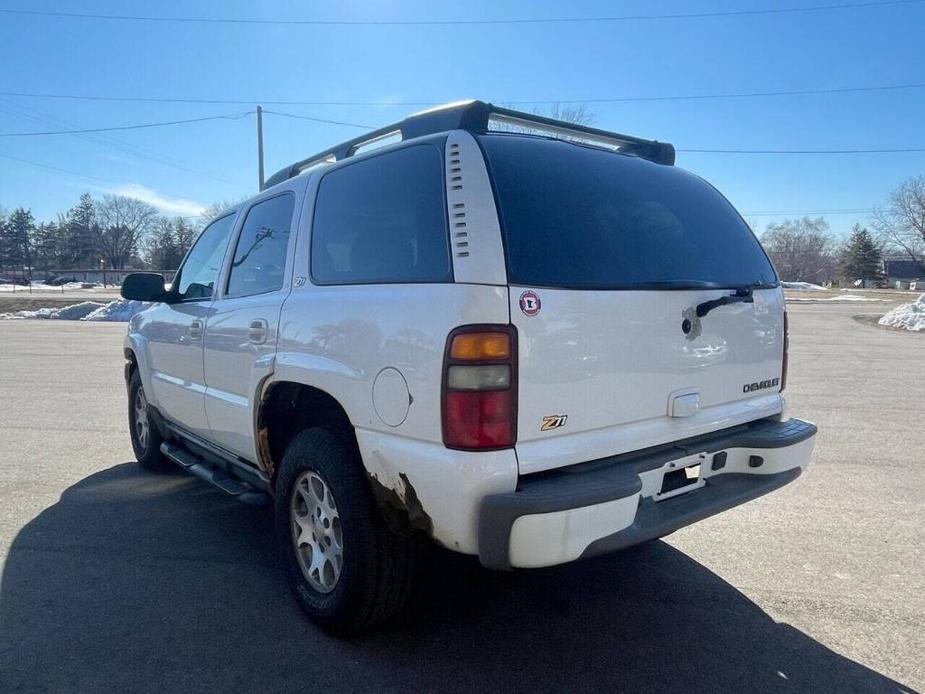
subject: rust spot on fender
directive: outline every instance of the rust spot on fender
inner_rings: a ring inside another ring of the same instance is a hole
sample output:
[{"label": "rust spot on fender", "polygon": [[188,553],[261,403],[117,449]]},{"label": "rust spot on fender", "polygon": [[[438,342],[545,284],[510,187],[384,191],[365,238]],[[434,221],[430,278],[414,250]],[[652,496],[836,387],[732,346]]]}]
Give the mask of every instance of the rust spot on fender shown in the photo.
[{"label": "rust spot on fender", "polygon": [[404,472],[399,474],[403,488],[400,492],[384,485],[374,475],[369,475],[372,491],[379,507],[382,512],[389,527],[397,532],[422,531],[429,537],[433,538],[433,521],[423,507],[413,486]]},{"label": "rust spot on fender", "polygon": [[269,477],[272,478],[275,472],[275,466],[269,442],[269,436],[267,424],[265,420],[266,407],[272,388],[268,388],[263,391],[259,407],[256,426],[258,461],[261,465]]},{"label": "rust spot on fender", "polygon": [[257,446],[259,458],[267,474],[272,478],[275,472],[275,467],[270,449],[268,431],[266,426],[259,426],[257,433]]}]

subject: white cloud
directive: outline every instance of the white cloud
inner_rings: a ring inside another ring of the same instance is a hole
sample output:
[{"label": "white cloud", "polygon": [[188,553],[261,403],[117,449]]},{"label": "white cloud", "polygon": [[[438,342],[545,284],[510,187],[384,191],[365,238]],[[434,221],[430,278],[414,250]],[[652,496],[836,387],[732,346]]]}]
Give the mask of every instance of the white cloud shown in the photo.
[{"label": "white cloud", "polygon": [[389,95],[377,97],[374,101],[375,105],[375,110],[380,112],[399,107],[406,108],[400,103],[406,99],[402,94],[394,93]]},{"label": "white cloud", "polygon": [[133,183],[129,183],[103,189],[108,193],[138,199],[153,206],[162,212],[172,215],[187,216],[197,216],[202,214],[206,206],[198,202],[183,198],[167,197],[152,189],[142,185]]}]

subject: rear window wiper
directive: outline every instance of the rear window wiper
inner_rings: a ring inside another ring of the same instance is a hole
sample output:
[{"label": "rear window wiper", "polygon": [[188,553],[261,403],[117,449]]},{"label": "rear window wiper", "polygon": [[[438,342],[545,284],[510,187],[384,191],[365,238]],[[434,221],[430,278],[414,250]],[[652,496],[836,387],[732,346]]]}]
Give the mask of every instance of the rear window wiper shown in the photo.
[{"label": "rear window wiper", "polygon": [[753,290],[754,286],[746,286],[748,287],[736,288],[735,293],[701,303],[697,305],[696,310],[697,317],[701,318],[707,315],[711,311],[722,306],[737,303],[754,303]]}]

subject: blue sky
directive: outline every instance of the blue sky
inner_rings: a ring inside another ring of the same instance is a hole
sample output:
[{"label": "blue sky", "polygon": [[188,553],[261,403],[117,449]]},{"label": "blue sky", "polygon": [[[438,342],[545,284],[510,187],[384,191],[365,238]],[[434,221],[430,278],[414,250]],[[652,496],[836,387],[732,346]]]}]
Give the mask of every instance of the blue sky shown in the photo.
[{"label": "blue sky", "polygon": [[[472,97],[502,102],[706,94],[894,85],[925,82],[925,2],[884,7],[769,15],[615,22],[433,26],[306,26],[183,24],[0,15],[0,92],[223,99],[363,101],[371,106],[266,106],[278,111],[379,126],[420,108],[395,102],[443,102]],[[90,136],[0,137],[0,207],[30,206],[39,219],[50,219],[73,204],[82,191],[136,193],[171,214],[194,214],[200,206],[256,191],[255,123],[252,117]],[[707,100],[591,104],[598,127],[670,141],[680,149],[799,149],[924,147],[925,88],[877,92]],[[829,156],[681,154],[677,164],[708,178],[757,226],[804,211],[870,209],[904,179],[925,172],[925,153],[834,155]],[[839,0],[707,0],[632,2],[343,2],[180,2],[20,0],[0,3],[0,8],[94,13],[355,20],[495,19],[663,14],[831,4]],[[250,111],[247,105],[101,102],[0,95],[0,133],[125,125]],[[265,122],[267,172],[360,133],[359,129],[268,115]],[[839,234],[867,214],[825,214]]]}]

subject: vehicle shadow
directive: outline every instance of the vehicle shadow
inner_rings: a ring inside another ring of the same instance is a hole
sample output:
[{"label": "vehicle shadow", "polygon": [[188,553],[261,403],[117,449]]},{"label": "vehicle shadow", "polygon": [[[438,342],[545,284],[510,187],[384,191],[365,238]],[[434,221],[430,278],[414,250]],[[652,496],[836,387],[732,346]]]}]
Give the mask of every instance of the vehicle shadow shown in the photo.
[{"label": "vehicle shadow", "polygon": [[343,642],[319,632],[297,609],[277,565],[269,509],[246,507],[181,474],[153,475],[126,463],[83,479],[18,533],[4,566],[0,588],[0,686],[5,691],[437,691],[460,690],[497,691],[627,690],[703,692],[812,691],[911,691],[904,686],[834,652],[798,630],[775,621],[725,581],[666,543],[658,542],[626,552],[553,569],[510,573],[487,572],[470,559],[439,551],[428,554],[415,598],[403,616],[375,633]]}]

